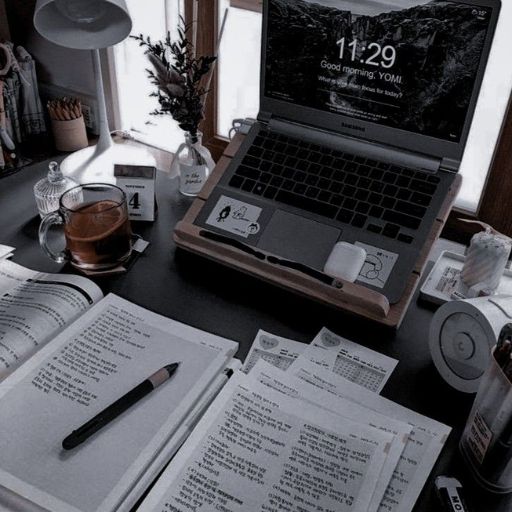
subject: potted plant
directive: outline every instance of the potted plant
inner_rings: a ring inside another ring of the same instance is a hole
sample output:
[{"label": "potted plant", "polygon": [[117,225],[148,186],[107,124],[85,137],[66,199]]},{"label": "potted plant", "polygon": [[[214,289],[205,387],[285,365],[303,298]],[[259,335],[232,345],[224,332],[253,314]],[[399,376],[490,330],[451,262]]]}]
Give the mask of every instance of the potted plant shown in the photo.
[{"label": "potted plant", "polygon": [[171,171],[177,171],[180,178],[180,192],[188,196],[197,196],[215,164],[208,149],[202,145],[202,134],[199,130],[199,124],[204,118],[204,106],[208,92],[216,56],[196,56],[194,45],[187,36],[193,24],[186,24],[181,16],[177,42],[172,40],[169,32],[164,40],[152,42],[150,38],[142,35],[132,36],[143,47],[153,68],[147,70],[148,76],[155,89],[150,95],[158,100],[159,107],[153,111],[151,115],[171,115],[185,133],[185,141],[178,149],[173,160]]}]

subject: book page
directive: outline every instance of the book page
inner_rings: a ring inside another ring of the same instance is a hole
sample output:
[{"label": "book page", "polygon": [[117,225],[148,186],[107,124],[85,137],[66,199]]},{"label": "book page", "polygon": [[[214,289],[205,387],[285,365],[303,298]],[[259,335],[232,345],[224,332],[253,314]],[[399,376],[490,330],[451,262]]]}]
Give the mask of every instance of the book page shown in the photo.
[{"label": "book page", "polygon": [[2,295],[19,284],[27,280],[28,279],[36,277],[39,273],[17,264],[7,259],[0,259],[0,295]]},{"label": "book page", "polygon": [[39,348],[43,344],[53,337],[63,328],[77,318],[103,296],[98,286],[91,281],[80,276],[60,274],[49,274],[37,273],[6,260],[0,262],[0,381],[10,373]]},{"label": "book page", "polygon": [[[144,472],[237,348],[237,344],[183,325],[150,312],[113,295],[108,296],[90,309],[3,382],[0,386],[0,485],[56,512],[87,512],[116,510],[118,505]],[[68,451],[62,449],[62,439],[165,365],[173,362],[181,362],[174,376],[76,448]]]},{"label": "book page", "polygon": [[0,259],[8,258],[12,256],[12,255],[15,250],[15,248],[10,246],[0,244]]},{"label": "book page", "polygon": [[366,511],[386,458],[386,453],[393,436],[360,424],[356,424],[310,404],[298,407],[298,400],[274,391],[238,371],[231,379],[141,506],[140,512],[203,512],[217,510],[225,512],[286,509],[307,512],[322,510],[326,512],[362,512]]},{"label": "book page", "polygon": [[268,363],[285,371],[306,348],[306,344],[285,338],[260,330],[257,334],[244,364],[243,371],[249,373],[258,360],[262,359]]},{"label": "book page", "polygon": [[421,415],[334,374],[323,371],[315,364],[301,357],[290,370],[293,374],[320,389],[328,391],[336,396],[340,396],[394,419],[407,423],[412,427],[410,435],[379,508],[379,512],[410,512],[414,505],[449,435],[451,428],[432,419]]},{"label": "book page", "polygon": [[207,389],[200,398],[179,427],[168,440],[165,446],[162,448],[133,488],[121,504],[117,507],[116,512],[130,512],[137,500],[150,485],[154,482],[168,462],[170,461],[188,437],[192,431],[219,393],[229,380],[231,373],[241,369],[242,364],[239,359],[233,358],[228,363],[222,372],[209,384]]},{"label": "book page", "polygon": [[412,427],[404,422],[396,420],[353,402],[345,398],[323,390],[302,379],[280,370],[260,360],[251,371],[250,377],[268,386],[272,389],[298,397],[305,401],[328,410],[345,418],[359,422],[395,436],[389,450],[385,465],[381,474],[367,512],[373,512],[377,511],[407,442]]},{"label": "book page", "polygon": [[368,348],[350,341],[333,333],[324,327],[303,353],[302,356],[337,375],[377,393],[381,391],[397,365],[398,361]]}]

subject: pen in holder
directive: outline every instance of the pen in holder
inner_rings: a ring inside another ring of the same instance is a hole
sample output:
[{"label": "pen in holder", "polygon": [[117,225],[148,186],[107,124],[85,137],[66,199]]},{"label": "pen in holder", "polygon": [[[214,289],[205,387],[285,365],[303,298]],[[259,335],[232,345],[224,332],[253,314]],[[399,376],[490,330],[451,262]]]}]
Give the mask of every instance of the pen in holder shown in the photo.
[{"label": "pen in holder", "polygon": [[512,492],[512,384],[510,378],[512,374],[511,344],[509,339],[503,341],[501,335],[498,344],[493,350],[493,355],[490,359],[490,365],[482,377],[474,403],[460,442],[460,449],[478,483],[489,491],[500,493],[507,493]]}]

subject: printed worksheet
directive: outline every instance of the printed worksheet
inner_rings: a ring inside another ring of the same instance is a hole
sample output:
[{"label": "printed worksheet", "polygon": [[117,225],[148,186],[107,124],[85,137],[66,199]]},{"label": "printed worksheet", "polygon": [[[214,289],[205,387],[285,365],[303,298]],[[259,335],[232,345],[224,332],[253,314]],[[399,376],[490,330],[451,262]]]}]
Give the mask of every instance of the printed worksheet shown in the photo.
[{"label": "printed worksheet", "polygon": [[282,337],[260,330],[257,334],[246,359],[243,369],[244,373],[249,373],[256,363],[261,359],[274,366],[285,371],[306,348],[306,344]]},{"label": "printed worksheet", "polygon": [[414,505],[449,435],[451,428],[434,420],[419,414],[366,389],[356,385],[332,373],[327,372],[317,365],[300,357],[294,366],[290,368],[289,372],[318,388],[326,391],[338,397],[343,397],[393,419],[409,424],[412,429],[403,452],[398,463],[377,512],[410,512]]},{"label": "printed worksheet", "polygon": [[362,405],[354,403],[347,399],[322,390],[306,381],[274,367],[260,359],[251,372],[250,377],[276,390],[289,395],[298,397],[312,404],[324,408],[345,418],[360,422],[385,432],[391,433],[395,436],[388,453],[387,459],[367,512],[373,512],[377,511],[396,468],[412,429],[410,425],[376,412]]},{"label": "printed worksheet", "polygon": [[377,393],[381,391],[396,366],[398,361],[368,348],[348,340],[331,332],[324,327],[300,356],[311,361],[332,372],[348,380]]},{"label": "printed worksheet", "polygon": [[183,447],[161,477],[140,508],[140,512],[187,512],[193,509],[197,512],[208,512],[215,510],[234,512],[283,509],[315,512],[319,510],[342,512],[366,512],[376,487],[394,436],[363,424],[353,422],[323,409],[273,390],[238,371],[217,398]]}]

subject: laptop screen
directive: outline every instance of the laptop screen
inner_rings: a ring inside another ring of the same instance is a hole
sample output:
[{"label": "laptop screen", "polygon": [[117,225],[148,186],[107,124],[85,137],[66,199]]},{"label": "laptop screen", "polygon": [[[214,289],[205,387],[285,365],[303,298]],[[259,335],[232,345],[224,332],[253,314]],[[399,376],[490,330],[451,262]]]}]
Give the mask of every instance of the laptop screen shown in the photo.
[{"label": "laptop screen", "polygon": [[425,0],[269,0],[265,84],[266,97],[374,123],[452,142],[460,142],[491,20],[492,8],[466,4],[459,1]]}]

